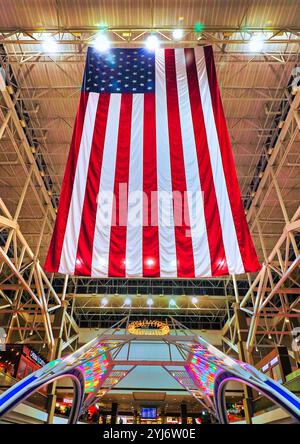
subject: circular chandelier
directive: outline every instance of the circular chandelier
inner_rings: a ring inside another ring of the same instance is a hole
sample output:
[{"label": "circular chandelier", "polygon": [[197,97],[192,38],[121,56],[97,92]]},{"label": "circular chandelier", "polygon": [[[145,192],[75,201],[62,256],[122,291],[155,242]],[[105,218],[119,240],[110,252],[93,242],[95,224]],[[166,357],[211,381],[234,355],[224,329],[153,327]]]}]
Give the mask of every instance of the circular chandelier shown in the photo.
[{"label": "circular chandelier", "polygon": [[166,335],[170,332],[170,329],[167,323],[168,322],[164,322],[156,320],[144,320],[140,321],[134,321],[129,324],[127,328],[127,329],[130,334],[137,335],[157,335],[161,336]]}]

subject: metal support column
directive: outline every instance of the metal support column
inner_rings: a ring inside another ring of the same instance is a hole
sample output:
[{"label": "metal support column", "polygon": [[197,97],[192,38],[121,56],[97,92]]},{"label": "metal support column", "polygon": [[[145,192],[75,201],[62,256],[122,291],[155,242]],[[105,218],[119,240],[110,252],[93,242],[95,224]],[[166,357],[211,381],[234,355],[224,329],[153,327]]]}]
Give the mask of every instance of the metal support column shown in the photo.
[{"label": "metal support column", "polygon": [[[62,296],[61,307],[55,311],[55,316],[53,325],[55,344],[55,352],[54,356],[50,356],[50,359],[57,359],[61,357],[63,344],[63,332],[65,321],[66,314],[68,303],[65,299],[65,295],[67,284],[68,276],[65,277],[64,292]],[[48,412],[47,423],[52,425],[55,410],[56,400],[56,382],[49,385],[48,392],[48,397],[47,414]]]},{"label": "metal support column", "polygon": [[[250,363],[250,357],[246,350],[246,345],[248,328],[246,318],[245,312],[240,309],[239,304],[234,304],[235,320],[236,324],[237,336],[237,349],[240,362],[241,361]],[[245,384],[243,388],[244,392],[244,396],[243,403],[245,415],[245,419],[247,424],[252,424],[253,406],[253,394],[252,389]]]}]

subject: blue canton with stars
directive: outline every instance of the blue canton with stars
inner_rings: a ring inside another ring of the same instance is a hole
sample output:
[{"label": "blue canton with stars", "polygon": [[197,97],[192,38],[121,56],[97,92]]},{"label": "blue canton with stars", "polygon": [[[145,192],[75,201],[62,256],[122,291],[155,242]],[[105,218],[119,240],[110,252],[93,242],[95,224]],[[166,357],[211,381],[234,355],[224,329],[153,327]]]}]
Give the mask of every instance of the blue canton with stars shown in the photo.
[{"label": "blue canton with stars", "polygon": [[127,49],[115,48],[103,53],[100,52],[93,48],[89,47],[88,50],[85,70],[82,88],[82,91],[101,93],[151,93],[155,92],[155,53],[142,48],[138,49]]}]

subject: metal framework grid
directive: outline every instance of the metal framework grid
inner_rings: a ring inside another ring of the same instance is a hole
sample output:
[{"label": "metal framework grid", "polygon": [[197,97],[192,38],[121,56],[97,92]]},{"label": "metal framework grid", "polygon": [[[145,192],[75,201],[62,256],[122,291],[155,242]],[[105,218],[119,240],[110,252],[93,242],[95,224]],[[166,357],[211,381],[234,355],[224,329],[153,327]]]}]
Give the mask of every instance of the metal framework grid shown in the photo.
[{"label": "metal framework grid", "polygon": [[[183,304],[176,309],[177,316],[194,328],[223,327],[224,347],[227,352],[236,352],[238,328],[232,302],[236,303],[245,314],[249,324],[247,347],[249,353],[253,352],[253,347],[267,347],[291,341],[291,329],[299,323],[299,230],[300,226],[297,189],[299,166],[300,93],[297,83],[292,87],[293,77],[282,87],[282,77],[297,64],[299,49],[299,29],[268,28],[267,49],[263,55],[253,56],[245,49],[250,35],[261,30],[253,27],[243,31],[238,28],[207,28],[200,33],[185,27],[185,39],[177,45],[213,44],[215,48],[216,62],[219,67],[235,64],[239,74],[251,64],[272,70],[279,86],[222,86],[223,102],[264,103],[265,119],[257,119],[252,116],[228,117],[233,147],[239,148],[239,159],[252,159],[243,170],[240,181],[248,222],[264,263],[262,270],[255,278],[205,279],[198,281],[181,281],[121,280],[117,279],[99,280],[51,276],[46,276],[38,260],[43,256],[53,225],[59,192],[61,173],[57,173],[50,147],[54,142],[47,136],[57,122],[70,129],[72,116],[66,115],[39,117],[39,110],[41,105],[57,101],[62,104],[73,99],[78,92],[79,86],[66,67],[83,62],[86,48],[99,29],[94,27],[75,29],[1,29],[1,66],[4,71],[6,83],[1,89],[0,116],[0,142],[3,147],[0,167],[6,172],[1,178],[0,187],[12,173],[16,179],[14,195],[4,196],[5,203],[1,201],[0,233],[1,239],[1,268],[0,293],[2,300],[0,312],[7,321],[9,335],[17,333],[16,341],[36,343],[41,347],[46,343],[50,354],[55,353],[54,341],[59,336],[63,344],[60,352],[75,343],[79,336],[74,316],[80,325],[96,326],[105,319],[111,324],[127,310],[134,317],[134,307],[95,306],[86,302],[95,296],[99,302],[104,295],[123,294],[150,295],[154,298],[164,295],[190,296],[223,295],[223,304],[213,302],[191,308]],[[128,46],[140,45],[146,33],[155,31],[160,34],[164,44],[173,45],[170,36],[173,28],[124,27],[106,28],[116,45]],[[32,85],[27,81],[33,69],[39,65],[56,67],[66,81],[66,85]],[[41,50],[43,33],[52,34],[58,41],[61,51],[55,58]],[[257,145],[249,152],[249,142],[243,141],[244,131],[258,135]],[[61,325],[52,325],[55,312],[65,307]],[[144,303],[136,308],[137,315],[143,316],[149,313],[149,307]],[[159,308],[155,311],[152,307],[151,315],[164,316],[164,310]],[[70,144],[67,138],[59,142],[60,147]],[[30,227],[37,223],[34,232],[30,232]]]}]

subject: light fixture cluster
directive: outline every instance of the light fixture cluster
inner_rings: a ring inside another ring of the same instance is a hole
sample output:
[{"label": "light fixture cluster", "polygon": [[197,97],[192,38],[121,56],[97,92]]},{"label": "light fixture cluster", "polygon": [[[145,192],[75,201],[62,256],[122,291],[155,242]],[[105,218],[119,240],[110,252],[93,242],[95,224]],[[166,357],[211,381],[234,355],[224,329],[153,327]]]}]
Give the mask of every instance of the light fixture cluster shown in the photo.
[{"label": "light fixture cluster", "polygon": [[[105,52],[109,50],[112,45],[107,33],[107,26],[106,26],[99,29],[93,40],[93,45],[96,50],[100,52]],[[254,53],[258,52],[262,52],[266,38],[264,33],[260,32],[253,33],[248,41],[248,47],[249,51]],[[45,34],[42,38],[42,44],[44,52],[51,54],[57,53],[59,40],[53,34]],[[159,38],[159,34],[153,32],[147,36],[144,42],[145,47],[150,51],[154,51],[159,47],[161,42]],[[178,41],[184,37],[184,29],[180,28],[177,28],[172,31],[173,40]],[[205,26],[201,23],[196,23],[194,27],[194,32],[199,35]]]},{"label": "light fixture cluster", "polygon": [[[123,303],[123,307],[131,307],[132,303],[132,299],[130,297],[126,297]],[[179,308],[175,299],[170,297],[169,302],[169,308]],[[155,303],[154,299],[150,296],[149,296],[146,301],[147,306],[150,308],[155,305]],[[107,297],[103,297],[100,303],[101,307],[105,307],[107,306],[109,302]],[[192,304],[197,307],[198,298],[194,296],[191,300]],[[116,292],[115,296],[119,296],[118,292],[117,294]],[[140,293],[139,295],[136,296],[140,296]]]},{"label": "light fixture cluster", "polygon": [[[111,43],[108,38],[106,33],[102,31],[100,31],[96,36],[94,40],[94,46],[98,51],[103,52],[109,50]],[[155,51],[160,45],[160,41],[158,35],[154,33],[151,33],[146,39],[144,43],[145,46],[147,50],[151,51]],[[179,28],[174,30],[172,34],[174,40],[180,40],[184,37],[184,33],[183,29]]]}]

